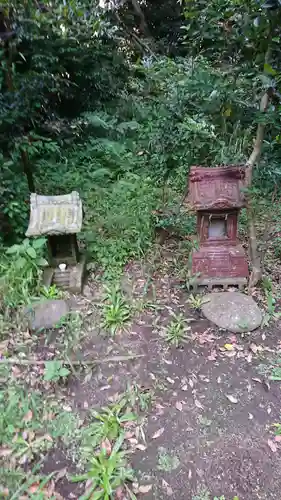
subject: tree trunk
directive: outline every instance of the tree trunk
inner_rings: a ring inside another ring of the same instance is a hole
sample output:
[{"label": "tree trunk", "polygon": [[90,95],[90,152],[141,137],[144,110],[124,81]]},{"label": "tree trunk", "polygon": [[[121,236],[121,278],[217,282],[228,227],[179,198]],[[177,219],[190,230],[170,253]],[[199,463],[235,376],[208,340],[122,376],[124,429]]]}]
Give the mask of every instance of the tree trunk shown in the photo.
[{"label": "tree trunk", "polygon": [[141,8],[138,0],[131,0],[132,5],[135,12],[140,21],[139,27],[141,32],[144,36],[151,37],[147,23],[145,17]]},{"label": "tree trunk", "polygon": [[21,156],[23,165],[23,169],[26,176],[30,193],[35,193],[35,186],[34,182],[33,175],[30,165],[27,151],[22,148],[21,151]]},{"label": "tree trunk", "polygon": [[[254,147],[249,159],[246,164],[246,186],[248,190],[247,195],[247,203],[248,225],[249,245],[250,257],[252,265],[252,270],[249,281],[249,289],[257,285],[257,283],[262,279],[261,257],[259,254],[256,233],[254,211],[252,201],[252,196],[250,191],[252,184],[253,168],[260,156],[264,138],[265,124],[259,123],[257,128],[257,132]],[[266,112],[269,104],[269,92],[266,92],[261,99],[260,108],[260,112]]]}]

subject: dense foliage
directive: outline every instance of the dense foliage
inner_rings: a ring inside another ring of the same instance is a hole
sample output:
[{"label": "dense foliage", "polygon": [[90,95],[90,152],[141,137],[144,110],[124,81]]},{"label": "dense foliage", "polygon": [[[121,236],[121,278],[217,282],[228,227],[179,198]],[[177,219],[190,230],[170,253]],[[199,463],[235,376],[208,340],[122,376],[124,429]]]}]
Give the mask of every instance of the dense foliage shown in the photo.
[{"label": "dense foliage", "polygon": [[[27,226],[29,210],[29,192],[56,194],[79,190],[84,202],[86,216],[82,238],[95,263],[105,268],[120,268],[130,257],[142,255],[152,242],[155,220],[152,211],[166,209],[170,215],[177,212],[179,201],[185,189],[188,170],[191,164],[244,163],[250,154],[258,123],[265,120],[267,124],[263,156],[254,174],[255,188],[267,193],[280,185],[280,106],[279,102],[280,2],[272,0],[262,3],[255,0],[201,1],[186,0],[181,3],[170,0],[161,11],[157,2],[98,2],[94,0],[42,2],[7,0],[2,2],[0,20],[1,56],[0,79],[0,133],[1,155],[0,218],[2,242],[9,244],[22,241]],[[259,112],[260,96],[269,89],[272,95],[266,115]]]}]

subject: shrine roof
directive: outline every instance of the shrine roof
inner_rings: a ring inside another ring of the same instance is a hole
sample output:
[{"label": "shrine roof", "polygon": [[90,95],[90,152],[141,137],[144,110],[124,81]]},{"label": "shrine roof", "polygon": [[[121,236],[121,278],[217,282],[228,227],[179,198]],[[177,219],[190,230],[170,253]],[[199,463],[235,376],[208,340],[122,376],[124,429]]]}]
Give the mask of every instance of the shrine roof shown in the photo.
[{"label": "shrine roof", "polygon": [[43,196],[32,193],[30,197],[30,216],[29,225],[26,234],[27,237],[45,235],[74,234],[80,231],[82,226],[83,213],[82,210],[82,203],[80,198],[78,192],[74,191],[69,194],[56,196]]},{"label": "shrine roof", "polygon": [[230,165],[228,166],[220,166],[212,168],[210,167],[192,166],[189,175],[189,191],[188,200],[193,208],[197,210],[242,208],[245,204],[245,196],[243,190],[245,187],[245,167],[240,165]]}]

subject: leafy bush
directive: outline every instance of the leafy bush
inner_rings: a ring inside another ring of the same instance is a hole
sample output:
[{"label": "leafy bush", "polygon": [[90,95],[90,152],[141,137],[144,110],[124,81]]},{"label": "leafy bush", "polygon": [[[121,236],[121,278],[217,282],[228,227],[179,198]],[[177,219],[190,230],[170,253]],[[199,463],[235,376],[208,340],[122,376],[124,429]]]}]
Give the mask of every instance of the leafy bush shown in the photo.
[{"label": "leafy bush", "polygon": [[16,244],[8,248],[4,254],[0,262],[0,305],[4,308],[14,308],[20,305],[25,304],[29,301],[33,294],[39,292],[41,271],[42,267],[46,265],[47,261],[43,257],[43,249],[45,245],[45,239],[41,238],[30,240],[26,238],[21,244]]},{"label": "leafy bush", "polygon": [[152,242],[153,236],[152,211],[160,201],[161,192],[149,177],[141,177],[133,174],[129,174],[108,188],[92,190],[87,196],[85,209],[86,213],[85,230],[84,236],[88,250],[96,262],[102,265],[106,273],[116,272],[121,269],[125,262],[134,257],[141,257]]}]

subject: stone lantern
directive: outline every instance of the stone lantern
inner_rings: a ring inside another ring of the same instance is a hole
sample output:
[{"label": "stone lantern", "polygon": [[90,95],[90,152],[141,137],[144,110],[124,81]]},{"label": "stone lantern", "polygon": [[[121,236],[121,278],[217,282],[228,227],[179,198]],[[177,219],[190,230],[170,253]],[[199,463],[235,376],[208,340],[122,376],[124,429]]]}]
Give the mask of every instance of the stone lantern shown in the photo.
[{"label": "stone lantern", "polygon": [[43,276],[43,283],[48,288],[51,284],[55,284],[59,287],[67,289],[74,293],[78,293],[82,291],[83,279],[85,274],[86,262],[85,256],[81,256],[79,250],[77,240],[77,233],[81,231],[83,216],[82,203],[80,198],[78,192],[74,191],[68,195],[50,196],[43,196],[35,194],[31,194],[30,201],[31,208],[29,226],[26,233],[26,237],[46,236],[47,238],[49,267],[45,268]]},{"label": "stone lantern", "polygon": [[195,278],[195,286],[207,286],[210,290],[214,286],[221,286],[225,290],[229,286],[237,286],[241,288],[246,285],[249,273],[245,253],[237,237],[239,210],[246,205],[243,191],[245,176],[245,169],[240,166],[230,165],[230,166],[210,168],[197,166],[191,168],[189,176],[189,201],[192,207],[197,213],[197,229],[199,248],[192,252],[192,274]]}]

